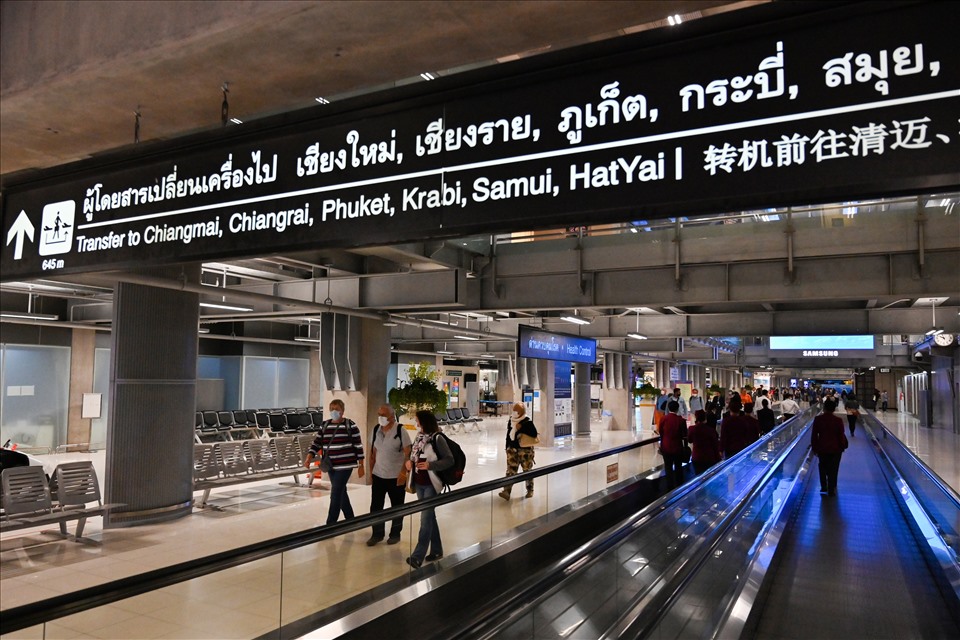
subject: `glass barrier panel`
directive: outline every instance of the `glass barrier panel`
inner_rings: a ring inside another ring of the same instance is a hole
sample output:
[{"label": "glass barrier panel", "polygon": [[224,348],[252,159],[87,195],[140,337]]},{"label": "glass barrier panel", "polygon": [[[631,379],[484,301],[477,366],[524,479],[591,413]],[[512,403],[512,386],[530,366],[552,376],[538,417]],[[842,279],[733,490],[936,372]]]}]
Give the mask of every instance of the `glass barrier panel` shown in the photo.
[{"label": "glass barrier panel", "polygon": [[[513,485],[509,494],[509,499],[504,499],[504,493],[499,490],[491,492],[485,496],[490,502],[491,512],[490,516],[492,540],[502,539],[508,532],[529,522],[546,515],[548,511],[549,493],[548,489],[549,481],[548,477],[540,477],[532,480],[533,486],[533,496],[526,498],[528,488],[525,481],[521,481]],[[477,519],[481,515],[477,511]]]},{"label": "glass barrier panel", "polygon": [[553,511],[559,509],[587,496],[589,492],[589,469],[587,464],[582,464],[577,466],[552,473],[547,476],[547,488],[548,510]]},{"label": "glass barrier panel", "polygon": [[45,624],[40,624],[17,631],[0,635],[0,640],[43,640],[47,637],[57,637],[55,636],[45,636]]},{"label": "glass barrier panel", "polygon": [[281,557],[273,556],[221,571],[55,620],[46,624],[44,638],[75,638],[79,637],[122,638],[252,638],[276,630],[280,621]]}]

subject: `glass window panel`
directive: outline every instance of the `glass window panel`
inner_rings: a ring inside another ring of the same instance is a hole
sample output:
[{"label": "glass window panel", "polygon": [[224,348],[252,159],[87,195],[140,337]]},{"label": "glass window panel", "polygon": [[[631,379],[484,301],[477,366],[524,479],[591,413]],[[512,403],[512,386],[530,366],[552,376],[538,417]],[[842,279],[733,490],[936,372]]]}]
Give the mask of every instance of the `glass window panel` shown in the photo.
[{"label": "glass window panel", "polygon": [[70,364],[70,347],[14,346],[6,345],[4,349],[2,403],[0,407],[0,440],[11,439],[22,447],[52,451],[61,444],[65,443],[69,394]]},{"label": "glass window panel", "polygon": [[98,348],[95,352],[93,392],[101,394],[101,418],[92,419],[90,439],[91,448],[102,449],[106,447],[107,423],[107,418],[109,410],[110,390],[110,349]]},{"label": "glass window panel", "polygon": [[242,404],[244,408],[276,408],[280,406],[277,401],[277,360],[273,358],[250,357],[243,358],[243,393]]},{"label": "glass window panel", "polygon": [[309,379],[309,361],[304,359],[295,359],[279,358],[278,363],[278,407],[306,407],[308,403]]}]

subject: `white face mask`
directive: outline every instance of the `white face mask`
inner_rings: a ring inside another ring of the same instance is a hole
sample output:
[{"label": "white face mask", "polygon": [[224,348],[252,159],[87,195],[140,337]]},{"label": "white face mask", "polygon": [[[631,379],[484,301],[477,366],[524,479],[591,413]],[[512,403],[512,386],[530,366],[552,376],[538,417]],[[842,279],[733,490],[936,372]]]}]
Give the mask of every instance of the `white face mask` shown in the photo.
[{"label": "white face mask", "polygon": [[378,419],[378,423],[381,427],[385,427],[390,423],[390,419],[387,417],[383,416],[379,416]]},{"label": "white face mask", "polygon": [[331,410],[330,413],[330,419],[334,421],[336,421],[340,419],[342,415],[340,411],[335,410]]},{"label": "white face mask", "polygon": [[518,413],[515,411],[511,413],[511,419],[514,420],[518,420],[520,417],[519,413]]}]

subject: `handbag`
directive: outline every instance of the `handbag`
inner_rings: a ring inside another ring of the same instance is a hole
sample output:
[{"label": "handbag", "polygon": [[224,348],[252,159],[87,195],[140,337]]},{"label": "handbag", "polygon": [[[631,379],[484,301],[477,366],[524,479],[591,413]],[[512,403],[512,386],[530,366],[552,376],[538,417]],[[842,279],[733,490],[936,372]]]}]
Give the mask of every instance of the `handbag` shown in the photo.
[{"label": "handbag", "polygon": [[322,455],[318,466],[321,471],[329,474],[332,470],[332,466],[331,462],[330,457],[325,450]]},{"label": "handbag", "polygon": [[538,436],[530,436],[524,433],[520,433],[518,438],[518,442],[521,448],[527,448],[532,447],[540,443],[540,440]]}]

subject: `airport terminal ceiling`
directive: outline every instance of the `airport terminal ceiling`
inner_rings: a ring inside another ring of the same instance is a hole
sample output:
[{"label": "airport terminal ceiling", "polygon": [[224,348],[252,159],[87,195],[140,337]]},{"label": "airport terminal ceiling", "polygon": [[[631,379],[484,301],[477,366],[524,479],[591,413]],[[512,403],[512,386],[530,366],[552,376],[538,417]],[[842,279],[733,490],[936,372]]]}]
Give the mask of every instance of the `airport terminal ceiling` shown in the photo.
[{"label": "airport terminal ceiling", "polygon": [[[203,263],[202,300],[236,308],[201,310],[205,340],[304,346],[294,339],[312,336],[311,318],[330,310],[386,322],[396,350],[423,354],[450,350],[455,357],[490,360],[513,355],[518,323],[598,338],[601,349],[654,358],[728,366],[753,366],[749,355],[755,336],[872,333],[888,344],[890,365],[910,366],[910,345],[934,326],[958,334],[960,229],[959,193],[952,191],[872,200],[718,212],[655,220],[539,227],[532,230],[342,249],[332,248]],[[45,70],[11,63],[9,34],[19,17],[13,3],[3,3],[3,175],[19,175],[129,142],[134,124],[132,102],[140,103],[142,138],[168,137],[207,126],[210,105],[219,117],[221,80],[229,81],[229,111],[237,118],[295,108],[323,93],[329,97],[387,83],[400,84],[421,73],[466,68],[539,50],[647,28],[670,28],[666,15],[696,19],[703,12],[758,3],[688,2],[610,3],[367,3],[362,27],[412,33],[433,59],[392,52],[389,37],[362,43],[336,26],[355,20],[346,3],[286,3],[287,9],[254,1],[249,18],[213,13],[136,56],[124,57],[122,41],[99,73],[92,63],[69,69],[44,59]],[[112,286],[118,279],[176,286],[168,268],[159,280],[118,272],[67,275],[4,283],[0,295],[3,312],[56,315],[56,320],[4,318],[4,334],[31,330],[22,325],[110,328]],[[319,23],[316,40],[328,48],[325,65],[283,64],[268,56],[255,64],[251,59],[259,37],[300,46],[291,17]],[[234,69],[208,87],[192,77],[186,84],[175,71],[190,66]],[[518,28],[493,37],[495,12]],[[226,46],[231,33],[245,35],[249,51]],[[785,360],[771,364],[793,370],[811,363]],[[433,20],[414,19],[411,7],[429,11]],[[100,54],[78,50],[72,53],[90,63]],[[136,74],[155,69],[148,89]],[[132,8],[123,5],[120,19],[133,20]],[[62,6],[49,20],[63,19],[69,10]],[[24,79],[39,71],[45,79],[31,83]],[[838,365],[853,368],[869,363],[853,360]],[[260,84],[265,77],[276,85],[270,90]],[[174,107],[166,95],[182,97]],[[442,45],[457,37],[456,48]],[[237,58],[224,67],[224,56]]]}]

